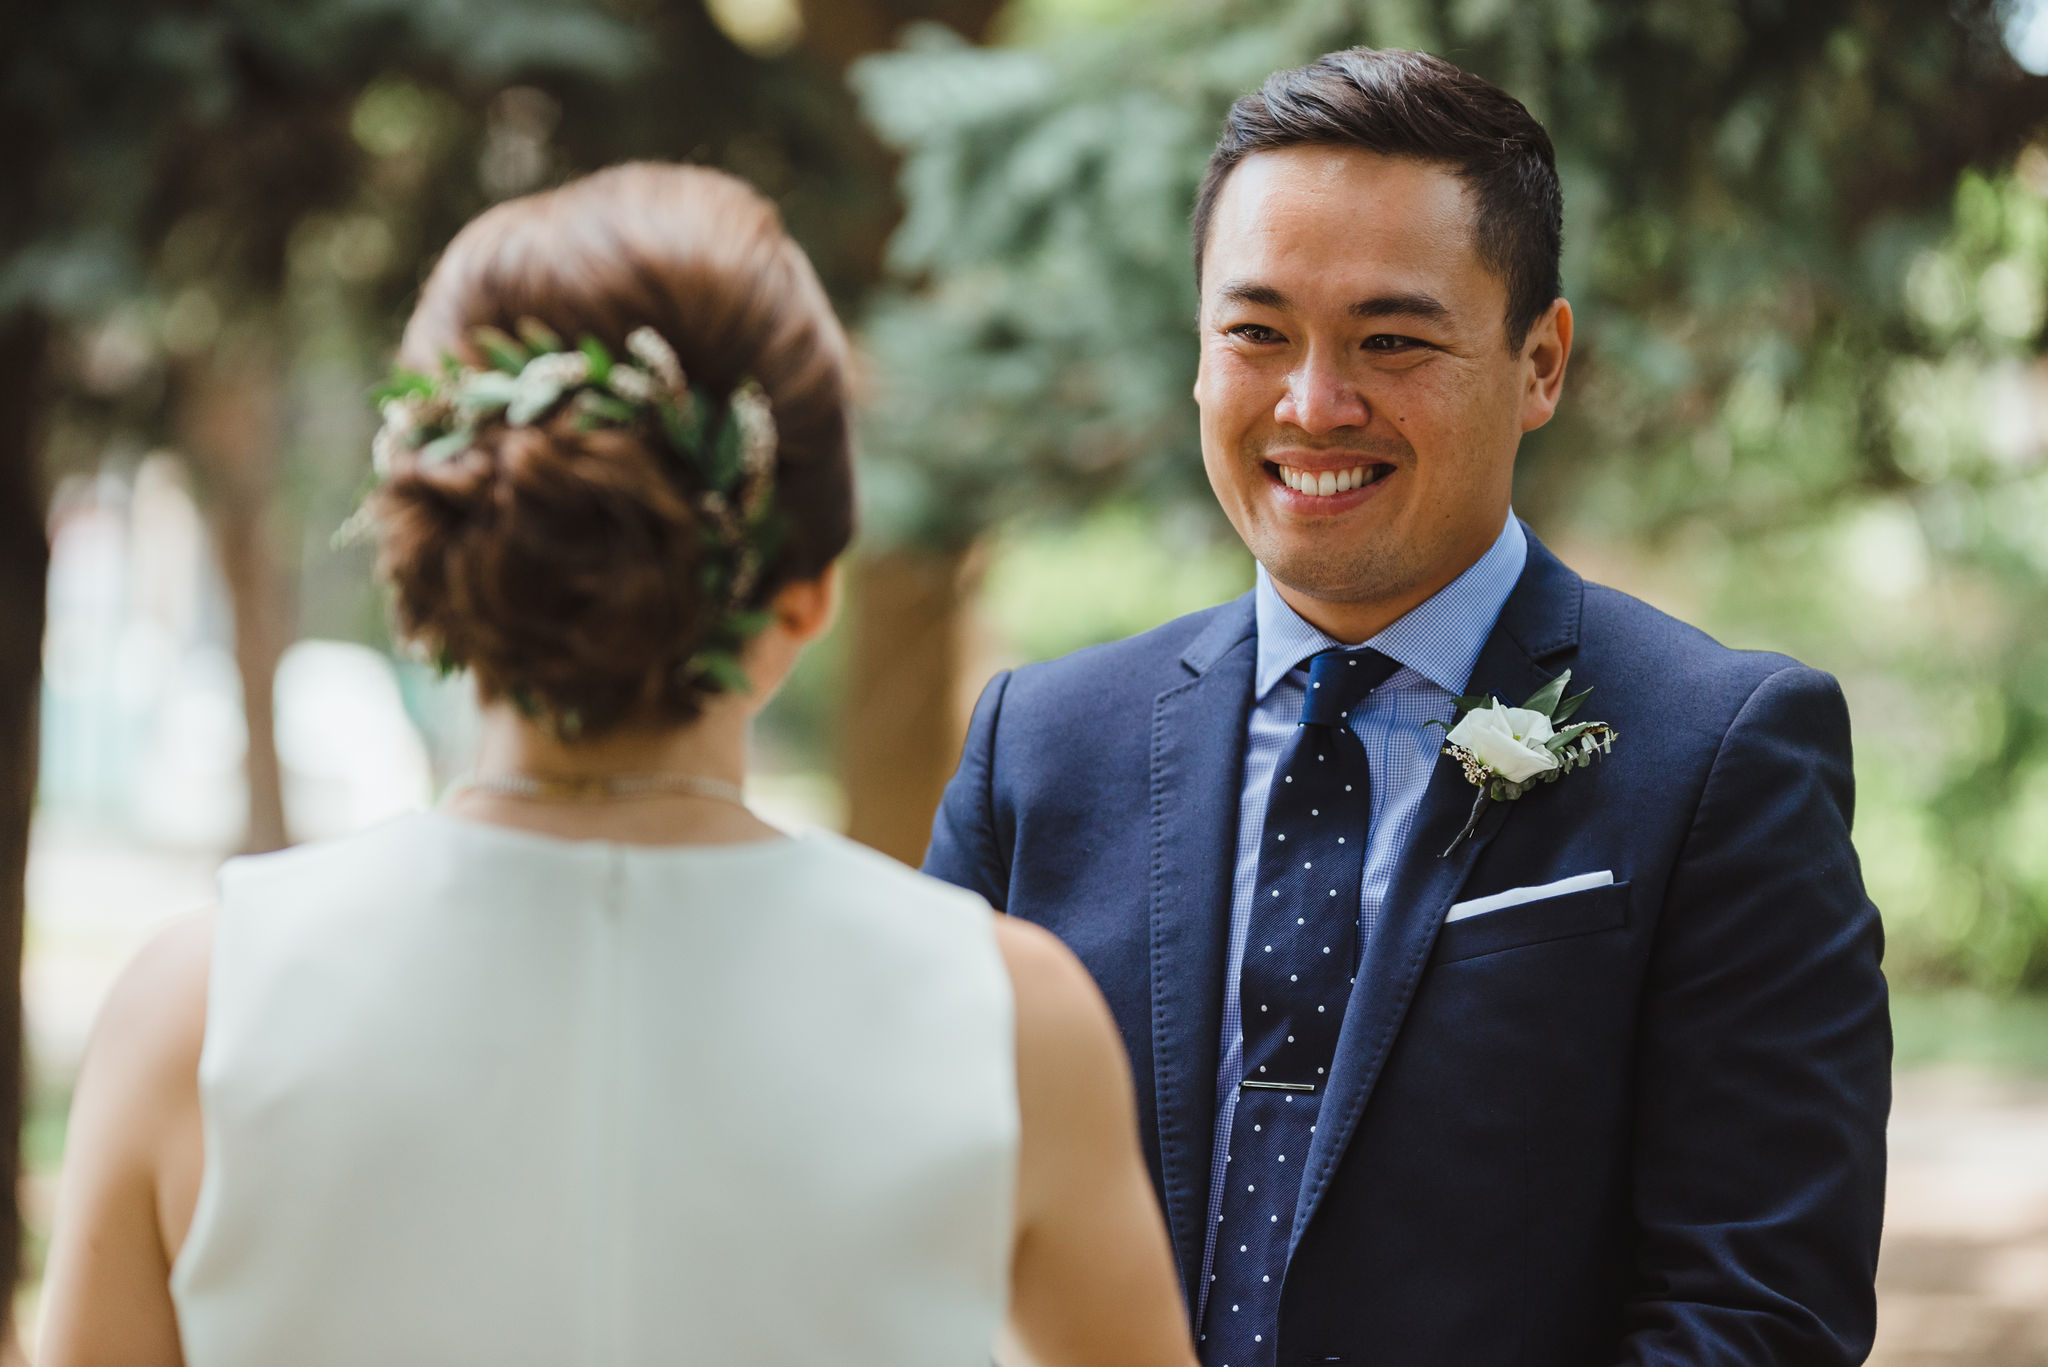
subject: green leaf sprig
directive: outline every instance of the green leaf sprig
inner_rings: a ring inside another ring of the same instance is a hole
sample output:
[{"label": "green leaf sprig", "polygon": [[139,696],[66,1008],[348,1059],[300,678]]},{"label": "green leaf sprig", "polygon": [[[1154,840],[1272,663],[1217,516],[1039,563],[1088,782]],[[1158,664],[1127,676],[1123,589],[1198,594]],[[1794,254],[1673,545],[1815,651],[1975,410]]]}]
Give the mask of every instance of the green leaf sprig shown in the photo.
[{"label": "green leaf sprig", "polygon": [[[1519,709],[1545,718],[1550,734],[1538,743],[1555,762],[1551,767],[1520,779],[1510,779],[1472,750],[1451,739],[1458,727],[1433,720],[1429,723],[1446,731],[1444,754],[1457,762],[1467,780],[1479,789],[1464,828],[1442,854],[1446,858],[1473,833],[1489,804],[1517,800],[1540,783],[1553,783],[1576,768],[1584,768],[1611,751],[1617,733],[1606,721],[1571,722],[1594,690],[1588,689],[1569,697],[1564,694],[1572,675],[1566,669],[1531,696]],[[1471,712],[1506,706],[1491,693],[1454,698],[1457,722],[1462,723]]]},{"label": "green leaf sprig", "polygon": [[[516,324],[517,337],[496,327],[478,327],[470,336],[490,368],[478,369],[446,355],[438,375],[400,368],[370,393],[384,419],[372,446],[373,488],[404,464],[430,466],[458,458],[473,447],[486,425],[534,426],[568,412],[582,431],[608,427],[635,430],[674,459],[676,485],[688,494],[700,515],[703,543],[700,588],[711,607],[696,645],[678,667],[680,683],[709,692],[746,691],[749,682],[740,661],[745,645],[773,620],[751,602],[762,573],[780,548],[785,530],[773,507],[773,474],[778,441],[772,410],[759,384],[749,379],[725,395],[690,383],[669,343],[650,327],[637,328],[625,338],[627,355],[615,358],[600,340],[586,335],[573,349],[543,323],[527,317]],[[336,534],[337,545],[360,539],[373,527],[367,501]],[[524,712],[538,716],[544,711],[528,689],[514,690]],[[568,714],[558,720],[567,734],[582,731],[585,719]]]}]

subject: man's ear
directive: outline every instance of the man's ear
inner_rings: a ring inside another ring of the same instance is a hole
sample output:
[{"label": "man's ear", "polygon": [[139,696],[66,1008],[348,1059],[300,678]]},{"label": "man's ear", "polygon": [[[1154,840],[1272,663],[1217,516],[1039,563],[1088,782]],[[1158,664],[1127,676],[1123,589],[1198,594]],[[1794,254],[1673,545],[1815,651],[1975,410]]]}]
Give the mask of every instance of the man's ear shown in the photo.
[{"label": "man's ear", "polygon": [[1568,301],[1560,297],[1532,324],[1521,352],[1524,383],[1521,411],[1521,427],[1525,433],[1545,425],[1553,415],[1560,400],[1573,337],[1573,314]]},{"label": "man's ear", "polygon": [[839,600],[839,567],[836,561],[815,578],[789,583],[779,590],[769,606],[778,626],[798,644],[809,642],[827,631],[836,616]]}]

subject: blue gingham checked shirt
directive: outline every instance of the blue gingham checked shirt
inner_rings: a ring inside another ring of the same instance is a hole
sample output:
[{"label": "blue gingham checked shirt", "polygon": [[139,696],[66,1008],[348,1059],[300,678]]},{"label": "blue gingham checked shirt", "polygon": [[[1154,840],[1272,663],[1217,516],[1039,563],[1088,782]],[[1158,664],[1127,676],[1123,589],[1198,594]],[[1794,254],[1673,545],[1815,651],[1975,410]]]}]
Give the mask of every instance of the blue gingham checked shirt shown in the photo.
[{"label": "blue gingham checked shirt", "polygon": [[[1525,565],[1528,541],[1513,513],[1488,552],[1451,583],[1364,644],[1403,665],[1351,715],[1350,726],[1365,748],[1371,777],[1371,815],[1360,894],[1360,947],[1366,946],[1406,845],[1441,744],[1441,733],[1423,729],[1432,718],[1449,724],[1482,648]],[[1240,980],[1264,820],[1274,771],[1296,732],[1303,705],[1309,656],[1343,644],[1323,634],[1288,607],[1261,566],[1255,588],[1257,659],[1242,782],[1224,990],[1215,1133],[1202,1283],[1204,1305],[1210,1281],[1234,1111],[1243,1075]]]}]

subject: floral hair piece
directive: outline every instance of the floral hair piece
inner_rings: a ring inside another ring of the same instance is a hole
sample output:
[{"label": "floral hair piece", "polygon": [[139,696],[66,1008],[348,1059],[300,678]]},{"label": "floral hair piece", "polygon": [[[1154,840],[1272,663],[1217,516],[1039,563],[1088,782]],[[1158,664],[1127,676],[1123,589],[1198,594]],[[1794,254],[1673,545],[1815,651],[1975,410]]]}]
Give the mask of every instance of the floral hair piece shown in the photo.
[{"label": "floral hair piece", "polygon": [[[705,553],[701,585],[712,605],[699,646],[680,668],[682,682],[716,691],[745,691],[747,684],[738,653],[771,619],[750,602],[781,535],[772,507],[777,430],[766,394],[751,378],[726,395],[689,382],[670,343],[651,327],[640,326],[625,337],[627,357],[615,359],[601,342],[588,335],[572,350],[551,330],[531,318],[520,320],[517,339],[497,328],[479,327],[470,335],[492,366],[481,370],[445,356],[439,375],[400,369],[372,393],[384,420],[371,445],[374,480],[381,485],[407,457],[422,467],[453,460],[473,447],[484,425],[535,426],[565,412],[584,430],[607,427],[637,431],[675,459],[677,483],[703,518]],[[336,534],[337,544],[354,541],[371,530],[367,503]],[[579,729],[574,718],[564,718],[568,731]]]}]

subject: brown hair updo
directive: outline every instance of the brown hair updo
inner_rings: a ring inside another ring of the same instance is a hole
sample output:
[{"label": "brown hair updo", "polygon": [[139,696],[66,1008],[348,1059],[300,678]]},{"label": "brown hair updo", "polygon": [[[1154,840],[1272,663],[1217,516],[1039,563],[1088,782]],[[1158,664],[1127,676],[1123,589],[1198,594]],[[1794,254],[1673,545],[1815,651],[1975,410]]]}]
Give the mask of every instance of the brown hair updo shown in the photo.
[{"label": "brown hair updo", "polygon": [[[368,505],[379,532],[379,573],[393,586],[399,631],[447,665],[471,669],[485,698],[509,697],[568,736],[589,736],[628,722],[678,725],[694,718],[714,685],[687,670],[716,610],[701,588],[705,527],[668,461],[632,429],[582,426],[565,413],[535,426],[484,425],[469,450],[437,464],[400,456]],[[433,373],[448,355],[479,369],[489,364],[471,335],[482,326],[513,332],[524,318],[539,321],[571,344],[592,336],[618,356],[632,331],[648,325],[672,346],[691,382],[723,395],[751,377],[764,389],[777,430],[773,501],[783,532],[751,601],[764,603],[779,586],[820,575],[849,543],[853,522],[845,338],[806,255],[786,234],[775,206],[740,179],[705,167],[632,162],[491,208],[457,234],[427,280],[401,342],[400,364]]]}]

